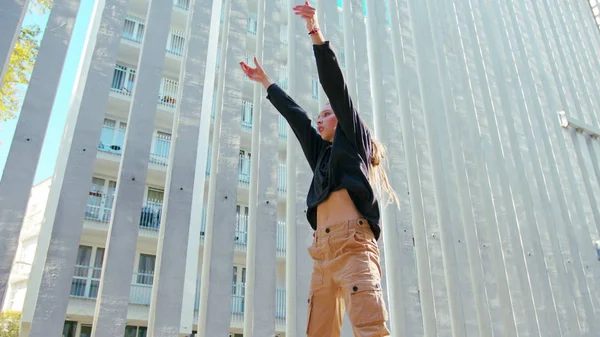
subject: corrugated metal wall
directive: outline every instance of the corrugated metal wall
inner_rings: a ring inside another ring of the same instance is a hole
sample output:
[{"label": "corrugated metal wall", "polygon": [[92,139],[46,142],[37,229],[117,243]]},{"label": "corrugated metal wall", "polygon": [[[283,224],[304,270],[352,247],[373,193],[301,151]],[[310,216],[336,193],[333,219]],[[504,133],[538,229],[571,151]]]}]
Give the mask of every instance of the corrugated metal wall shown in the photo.
[{"label": "corrugated metal wall", "polygon": [[[391,43],[394,56],[384,53],[378,57],[384,81],[372,89],[388,91],[396,83],[398,97],[386,98],[386,108],[378,113],[385,126],[381,132],[390,151],[392,176],[404,202],[400,211],[389,210],[385,241],[389,298],[403,303],[391,303],[394,336],[600,336],[600,262],[593,242],[600,239],[600,217],[598,203],[600,196],[600,141],[591,136],[598,128],[599,61],[600,35],[587,1],[529,0],[390,0],[391,24],[389,30],[378,22],[379,33],[388,37],[378,42],[386,49]],[[411,235],[414,239],[414,262],[404,244]],[[368,12],[367,20],[386,21],[380,12]],[[576,123],[559,123],[560,110]],[[396,74],[386,82],[393,68]]]}]

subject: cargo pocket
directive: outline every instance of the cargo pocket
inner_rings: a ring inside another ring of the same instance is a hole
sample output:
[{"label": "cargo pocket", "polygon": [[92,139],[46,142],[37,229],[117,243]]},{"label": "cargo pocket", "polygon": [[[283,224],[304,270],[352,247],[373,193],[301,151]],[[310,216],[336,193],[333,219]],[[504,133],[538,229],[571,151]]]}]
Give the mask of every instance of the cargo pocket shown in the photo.
[{"label": "cargo pocket", "polygon": [[361,327],[379,324],[386,322],[388,319],[388,314],[383,297],[383,293],[379,282],[375,281],[361,281],[350,284],[350,294],[349,317],[355,327]]},{"label": "cargo pocket", "polygon": [[309,335],[309,331],[311,324],[311,317],[313,305],[313,295],[311,292],[308,299],[307,318],[306,329],[306,333],[307,337]]}]

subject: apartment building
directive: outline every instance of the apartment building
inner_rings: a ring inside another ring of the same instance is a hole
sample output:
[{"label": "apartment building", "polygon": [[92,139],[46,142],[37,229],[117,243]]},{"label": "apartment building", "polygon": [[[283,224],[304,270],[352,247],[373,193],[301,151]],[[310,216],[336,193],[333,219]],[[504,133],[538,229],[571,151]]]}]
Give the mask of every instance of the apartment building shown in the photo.
[{"label": "apartment building", "polygon": [[27,287],[27,282],[30,274],[33,261],[38,244],[40,235],[48,235],[48,233],[41,233],[41,227],[51,184],[51,179],[47,179],[32,187],[26,213],[23,222],[23,226],[20,234],[16,257],[13,263],[12,271],[10,276],[6,298],[2,309],[10,311],[22,311],[23,309]]}]

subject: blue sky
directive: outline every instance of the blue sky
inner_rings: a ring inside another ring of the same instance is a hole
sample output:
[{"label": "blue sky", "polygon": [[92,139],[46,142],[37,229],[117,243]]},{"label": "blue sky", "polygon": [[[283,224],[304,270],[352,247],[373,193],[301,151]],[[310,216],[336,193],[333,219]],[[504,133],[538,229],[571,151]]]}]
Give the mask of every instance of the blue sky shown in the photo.
[{"label": "blue sky", "polygon": [[[81,1],[80,7],[73,33],[61,79],[59,85],[43,147],[34,181],[35,184],[53,175],[58,152],[63,133],[66,116],[68,109],[77,69],[79,65],[87,28],[90,22],[94,1]],[[18,119],[15,119],[9,121],[0,123],[0,166],[0,177],[2,176],[15,129]],[[48,20],[48,13],[42,16],[32,13],[25,16],[23,24],[25,26],[35,24],[39,25],[43,32]]]},{"label": "blue sky", "polygon": [[[94,4],[94,1],[81,1],[78,17],[75,25],[65,64],[53,107],[51,116],[38,166],[34,180],[34,185],[53,175],[57,156],[61,141],[74,83],[77,69],[79,65],[87,28],[90,22]],[[18,119],[14,119],[0,124],[0,168],[0,177],[2,176],[15,129]],[[33,13],[25,16],[23,25],[38,24],[42,29],[42,34],[47,23],[49,13],[43,16]],[[342,1],[338,0],[338,4],[341,8]],[[366,5],[364,9],[366,16]]]}]

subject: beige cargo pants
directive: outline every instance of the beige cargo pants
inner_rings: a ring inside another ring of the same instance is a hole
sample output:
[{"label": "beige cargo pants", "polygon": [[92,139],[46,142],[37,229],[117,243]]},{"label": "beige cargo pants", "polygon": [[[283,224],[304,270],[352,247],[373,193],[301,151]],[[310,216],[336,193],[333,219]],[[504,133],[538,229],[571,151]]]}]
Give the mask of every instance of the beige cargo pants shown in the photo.
[{"label": "beige cargo pants", "polygon": [[342,318],[345,306],[356,337],[380,337],[389,336],[390,332],[386,326],[388,315],[385,305],[380,282],[382,276],[379,259],[379,250],[376,241],[367,221],[363,218],[326,227],[318,228],[314,235],[313,243],[308,250],[314,262],[312,277],[308,301],[308,319],[306,332],[308,337],[339,337],[341,333]]}]

